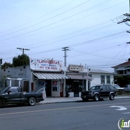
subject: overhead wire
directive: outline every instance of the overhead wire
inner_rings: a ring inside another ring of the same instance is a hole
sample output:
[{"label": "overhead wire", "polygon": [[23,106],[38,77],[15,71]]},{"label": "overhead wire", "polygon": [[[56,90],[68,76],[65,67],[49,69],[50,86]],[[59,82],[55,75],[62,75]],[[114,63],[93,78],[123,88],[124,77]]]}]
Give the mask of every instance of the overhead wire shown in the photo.
[{"label": "overhead wire", "polygon": [[[113,57],[108,57],[94,54],[91,52],[85,52],[81,51],[83,52],[76,50],[76,52],[78,52],[82,53],[82,54],[71,56],[68,57],[71,58],[79,56],[88,54],[93,56],[107,58],[111,58]],[[100,49],[98,51],[96,48],[96,53],[99,52],[106,50],[108,50],[112,48],[118,47],[124,45],[124,42],[123,44],[119,44],[114,46],[109,47]],[[95,52],[94,50],[93,52]],[[74,48],[74,50],[75,50],[75,49]]]},{"label": "overhead wire", "polygon": [[[23,33],[15,36],[14,37],[7,38],[0,41],[10,40],[9,39],[16,38],[16,37],[22,36],[26,34],[31,33],[49,26],[52,25],[73,17],[76,15],[80,14],[80,13],[82,13],[88,10],[94,8],[95,6],[70,16],[72,16],[67,17],[60,20],[39,28],[32,30],[25,33]],[[104,2],[99,3],[96,6],[100,6],[101,5],[101,3],[105,4],[106,3],[106,1]],[[108,1],[108,0],[107,0]],[[92,15],[92,14],[91,15]]]},{"label": "overhead wire", "polygon": [[115,59],[126,47],[125,45],[125,48],[121,49],[110,61],[105,64],[106,65],[107,65]]},{"label": "overhead wire", "polygon": [[[56,12],[58,10],[62,9],[66,6],[67,6],[77,0],[72,0],[72,1],[65,4],[66,5],[60,6],[60,7],[49,12],[37,18],[35,18],[35,19],[25,23],[14,28],[9,29],[12,30],[23,26],[24,25],[31,23],[38,20],[39,19],[49,15],[50,14]],[[4,33],[3,31],[2,33]],[[8,31],[9,31],[9,30],[8,29]]]},{"label": "overhead wire", "polygon": [[[39,24],[49,20],[56,17],[65,13],[78,7],[85,4],[86,3],[90,1],[91,0],[88,0],[84,2],[68,10],[58,14],[54,16],[44,20],[35,24],[29,26],[25,28],[23,28],[14,32],[12,32],[4,35],[7,35],[21,31],[29,28],[34,26],[39,25]],[[2,36],[4,36],[3,34]]]},{"label": "overhead wire", "polygon": [[[120,34],[126,33],[125,32],[125,31],[121,31],[123,32],[120,32],[112,34],[105,36],[97,38],[83,42],[72,44],[67,46],[69,47],[78,46],[80,46],[84,44],[90,44],[90,42],[92,42],[97,41],[102,39],[111,37],[116,36]],[[47,52],[52,51],[59,49],[63,48],[62,47],[58,47],[60,48],[57,48],[49,50],[39,52],[35,53],[32,54],[42,53],[45,52],[43,53]]]}]

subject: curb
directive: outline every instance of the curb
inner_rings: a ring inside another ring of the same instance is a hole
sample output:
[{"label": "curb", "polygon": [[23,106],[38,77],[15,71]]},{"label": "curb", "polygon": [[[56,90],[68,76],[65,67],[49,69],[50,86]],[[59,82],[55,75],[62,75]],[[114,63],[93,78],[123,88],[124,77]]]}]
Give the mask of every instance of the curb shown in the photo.
[{"label": "curb", "polygon": [[[41,103],[39,104],[52,104],[61,103],[65,103],[78,102],[82,102],[82,98],[81,100],[75,100],[71,101],[73,100],[69,101],[56,101],[48,102],[44,102],[44,101]],[[118,97],[115,97],[115,99],[129,99],[130,97],[130,96],[122,97],[118,96],[120,97],[116,96]]]}]

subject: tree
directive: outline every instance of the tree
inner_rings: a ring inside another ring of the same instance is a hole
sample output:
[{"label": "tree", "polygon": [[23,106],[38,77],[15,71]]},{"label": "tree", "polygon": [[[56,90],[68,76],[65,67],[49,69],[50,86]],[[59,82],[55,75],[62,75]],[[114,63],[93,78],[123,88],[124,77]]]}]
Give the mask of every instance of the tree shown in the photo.
[{"label": "tree", "polygon": [[15,67],[25,65],[29,65],[29,56],[25,55],[27,54],[21,54],[23,55],[18,55],[18,57],[14,57],[13,60],[13,66]]},{"label": "tree", "polygon": [[1,69],[5,69],[9,67],[13,67],[14,66],[10,63],[5,62],[1,67],[3,68]]},{"label": "tree", "polygon": [[126,84],[130,84],[130,76],[128,75],[124,76],[115,76],[114,78],[116,82],[115,83],[119,84],[121,86],[125,86]]}]

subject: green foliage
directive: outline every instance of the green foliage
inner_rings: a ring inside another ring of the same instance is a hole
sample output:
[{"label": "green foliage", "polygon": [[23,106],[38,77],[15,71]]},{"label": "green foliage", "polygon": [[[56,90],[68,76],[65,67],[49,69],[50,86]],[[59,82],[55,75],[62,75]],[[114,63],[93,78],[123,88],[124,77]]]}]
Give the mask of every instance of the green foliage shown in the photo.
[{"label": "green foliage", "polygon": [[115,79],[118,85],[119,84],[121,86],[125,86],[126,84],[130,84],[130,76],[116,76]]},{"label": "green foliage", "polygon": [[2,66],[2,69],[5,69],[9,67],[13,67],[14,66],[10,63],[5,62]]},{"label": "green foliage", "polygon": [[18,57],[14,57],[13,60],[13,66],[15,67],[25,65],[29,65],[29,57],[25,54],[21,54],[23,55],[18,55]]}]

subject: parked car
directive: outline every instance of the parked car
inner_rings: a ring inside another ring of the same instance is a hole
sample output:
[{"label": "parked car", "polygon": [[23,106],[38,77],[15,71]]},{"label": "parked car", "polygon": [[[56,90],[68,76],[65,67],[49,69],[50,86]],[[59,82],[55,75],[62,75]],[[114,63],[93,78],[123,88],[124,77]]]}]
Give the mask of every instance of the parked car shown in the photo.
[{"label": "parked car", "polygon": [[89,91],[87,91],[81,92],[81,97],[83,101],[87,101],[89,99],[94,99],[95,101],[99,101],[101,99],[105,98],[109,98],[110,100],[114,100],[114,98],[116,94],[116,92],[112,85],[95,85],[97,86],[92,86]]},{"label": "parked car", "polygon": [[124,88],[121,87],[117,84],[112,84],[113,87],[118,91],[124,91]]},{"label": "parked car", "polygon": [[127,84],[124,88],[124,92],[130,92],[130,84]]},{"label": "parked car", "polygon": [[4,87],[4,88],[0,90],[0,107],[10,104],[23,104],[27,103],[31,106],[34,106],[35,104],[41,102],[39,101],[43,101],[43,98],[42,93],[38,92],[40,93],[32,92],[23,92],[21,87]]}]

